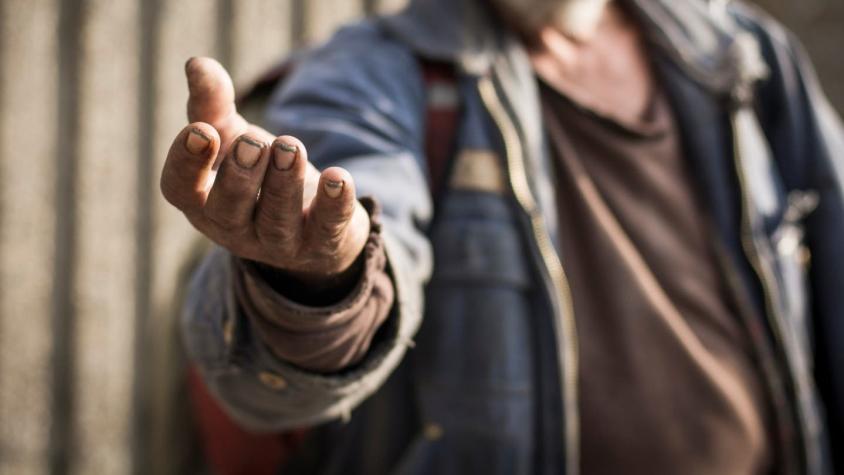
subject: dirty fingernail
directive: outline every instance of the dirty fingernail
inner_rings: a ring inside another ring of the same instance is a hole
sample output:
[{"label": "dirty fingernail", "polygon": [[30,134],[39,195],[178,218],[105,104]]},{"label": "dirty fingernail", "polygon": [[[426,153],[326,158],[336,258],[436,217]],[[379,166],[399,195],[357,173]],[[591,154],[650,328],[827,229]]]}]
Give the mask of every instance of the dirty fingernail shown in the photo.
[{"label": "dirty fingernail", "polygon": [[186,149],[192,154],[197,155],[207,151],[211,143],[211,139],[208,137],[198,129],[192,128],[186,140]]},{"label": "dirty fingernail", "polygon": [[285,171],[291,169],[295,162],[298,149],[295,145],[291,145],[283,142],[278,142],[274,148],[274,165],[280,170]]},{"label": "dirty fingernail", "polygon": [[327,180],[325,184],[325,190],[327,195],[332,198],[336,198],[340,196],[343,190],[344,182],[340,181]]},{"label": "dirty fingernail", "polygon": [[252,168],[260,158],[262,147],[260,143],[250,138],[242,137],[238,143],[235,152],[235,160],[241,167],[248,168]]}]

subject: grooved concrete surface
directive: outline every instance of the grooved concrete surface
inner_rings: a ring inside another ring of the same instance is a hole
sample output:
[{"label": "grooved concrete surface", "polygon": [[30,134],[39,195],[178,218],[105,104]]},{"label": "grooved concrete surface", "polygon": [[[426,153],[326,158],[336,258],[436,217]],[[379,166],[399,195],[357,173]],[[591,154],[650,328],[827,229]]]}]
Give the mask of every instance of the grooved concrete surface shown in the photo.
[{"label": "grooved concrete surface", "polygon": [[842,51],[844,47],[844,2],[837,0],[801,0],[797,1],[781,0],[757,0],[756,2],[777,19],[786,24],[797,36],[806,48],[815,65],[828,96],[841,115],[844,111],[844,61]]}]

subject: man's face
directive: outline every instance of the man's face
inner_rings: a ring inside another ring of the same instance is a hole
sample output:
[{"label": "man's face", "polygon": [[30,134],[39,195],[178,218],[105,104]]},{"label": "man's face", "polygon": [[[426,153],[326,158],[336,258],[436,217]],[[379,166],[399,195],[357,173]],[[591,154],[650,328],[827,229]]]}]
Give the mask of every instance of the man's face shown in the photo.
[{"label": "man's face", "polygon": [[517,27],[526,32],[535,32],[544,27],[549,26],[557,28],[563,33],[578,39],[587,39],[594,30],[609,0],[490,0],[493,5],[507,17],[514,22]]}]

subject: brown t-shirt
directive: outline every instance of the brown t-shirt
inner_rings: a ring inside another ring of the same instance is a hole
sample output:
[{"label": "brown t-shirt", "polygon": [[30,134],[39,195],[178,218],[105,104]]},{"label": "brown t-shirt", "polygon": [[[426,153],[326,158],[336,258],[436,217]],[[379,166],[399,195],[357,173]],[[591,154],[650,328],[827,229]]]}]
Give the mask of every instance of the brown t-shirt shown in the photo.
[{"label": "brown t-shirt", "polygon": [[663,95],[656,95],[646,116],[637,124],[626,124],[581,107],[544,83],[542,87],[543,114],[551,148],[558,167],[558,194],[562,261],[571,287],[580,345],[580,389],[582,468],[584,474],[618,473],[751,474],[769,472],[772,458],[769,405],[748,334],[733,309],[725,278],[721,275],[704,212],[699,206],[687,171],[670,107]]}]

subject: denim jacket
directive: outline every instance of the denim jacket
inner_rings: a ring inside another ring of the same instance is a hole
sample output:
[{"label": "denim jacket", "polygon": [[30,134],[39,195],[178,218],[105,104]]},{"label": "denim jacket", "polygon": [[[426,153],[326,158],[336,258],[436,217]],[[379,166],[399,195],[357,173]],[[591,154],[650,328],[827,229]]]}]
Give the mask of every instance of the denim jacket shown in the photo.
[{"label": "denim jacket", "polygon": [[[182,324],[189,353],[200,368],[208,386],[236,420],[253,430],[274,431],[320,424],[331,447],[320,455],[320,473],[578,473],[579,429],[577,394],[578,344],[567,281],[556,250],[559,232],[550,159],[541,121],[536,81],[524,48],[475,0],[416,0],[398,14],[365,21],[341,30],[329,43],[307,55],[270,100],[265,124],[271,131],[299,136],[316,166],[342,165],[354,175],[359,194],[373,196],[382,204],[386,252],[397,299],[390,316],[363,362],[336,374],[313,374],[275,358],[253,333],[231,293],[232,257],[219,248],[210,254],[194,276]],[[800,444],[798,473],[831,473],[833,454],[844,449],[844,128],[822,93],[805,55],[789,33],[763,14],[741,3],[688,0],[626,0],[626,4],[642,26],[656,71],[673,104],[687,156],[710,214],[727,281],[745,290],[760,321],[749,322],[775,349],[765,377],[784,399]],[[428,188],[424,150],[426,103],[431,100],[421,76],[419,57],[454,63],[461,111],[455,154],[483,152],[499,167],[506,185],[502,190],[448,189],[434,203]]]}]

